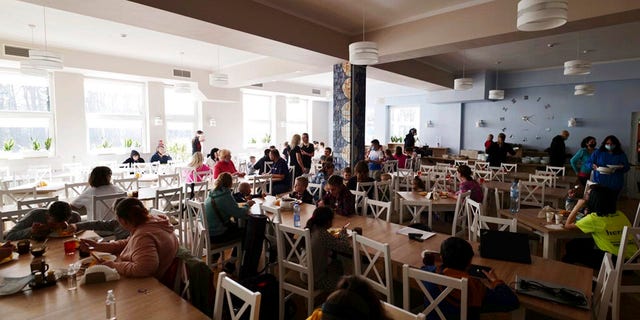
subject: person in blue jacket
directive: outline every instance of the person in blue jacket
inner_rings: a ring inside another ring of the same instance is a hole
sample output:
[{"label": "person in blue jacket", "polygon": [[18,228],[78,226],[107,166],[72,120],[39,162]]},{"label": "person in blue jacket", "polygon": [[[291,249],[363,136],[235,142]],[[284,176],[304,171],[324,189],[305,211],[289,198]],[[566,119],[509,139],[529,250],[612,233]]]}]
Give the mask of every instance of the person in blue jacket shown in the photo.
[{"label": "person in blue jacket", "polygon": [[583,139],[581,143],[581,147],[576,153],[570,160],[570,163],[580,182],[584,186],[587,180],[589,180],[592,169],[589,163],[589,159],[595,150],[597,145],[595,137],[588,136]]},{"label": "person in blue jacket", "polygon": [[[610,188],[619,194],[624,185],[624,175],[630,168],[627,156],[622,149],[619,139],[613,135],[609,135],[604,139],[599,148],[591,156],[589,160],[589,164],[594,171],[593,181],[603,186]],[[611,168],[604,171],[598,171],[600,167]]]}]

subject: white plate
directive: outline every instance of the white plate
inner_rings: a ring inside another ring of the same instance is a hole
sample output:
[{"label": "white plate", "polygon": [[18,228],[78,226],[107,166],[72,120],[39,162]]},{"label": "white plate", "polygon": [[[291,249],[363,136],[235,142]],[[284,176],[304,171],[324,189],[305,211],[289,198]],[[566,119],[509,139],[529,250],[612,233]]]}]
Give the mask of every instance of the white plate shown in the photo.
[{"label": "white plate", "polygon": [[547,225],[544,226],[548,229],[555,230],[563,230],[564,228],[562,224],[549,224]]},{"label": "white plate", "polygon": [[613,172],[613,170],[612,168],[604,167],[599,167],[596,169],[599,173],[604,174],[609,174]]},{"label": "white plate", "polygon": [[0,260],[0,265],[16,260],[18,260],[19,256],[20,255],[16,252],[13,252],[11,256],[4,258],[6,259]]},{"label": "white plate", "polygon": [[[82,274],[95,260],[92,256],[85,258],[78,261],[74,263],[74,267],[78,270],[82,270]],[[104,260],[110,261],[114,261],[117,257],[109,253],[99,252],[94,252],[97,256]]]},{"label": "white plate", "polygon": [[607,167],[614,169],[621,168],[625,167],[623,166],[625,165],[607,165]]}]

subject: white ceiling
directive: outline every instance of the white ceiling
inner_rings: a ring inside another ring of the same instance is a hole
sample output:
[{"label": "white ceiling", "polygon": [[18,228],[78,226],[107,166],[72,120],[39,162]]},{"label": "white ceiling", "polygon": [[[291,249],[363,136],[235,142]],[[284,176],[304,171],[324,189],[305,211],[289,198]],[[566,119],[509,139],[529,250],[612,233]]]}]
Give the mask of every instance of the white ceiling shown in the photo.
[{"label": "white ceiling", "polygon": [[[46,20],[47,42],[48,46],[131,58],[183,67],[213,70],[218,70],[218,53],[220,53],[220,63],[223,68],[263,59],[263,56],[210,43],[172,35],[138,27],[46,7]],[[34,24],[34,47],[42,47],[44,43],[43,7],[15,0],[1,0],[0,5],[0,39],[25,43],[32,43],[32,32],[29,24]]]},{"label": "white ceiling", "polygon": [[[368,97],[385,97],[406,96],[424,94],[428,91],[426,90],[413,88],[371,78],[367,78],[366,86],[367,84],[366,92]],[[286,80],[290,82],[306,85],[316,88],[320,88],[331,89],[333,82],[333,77],[332,72],[327,72],[318,74],[299,77]]]}]

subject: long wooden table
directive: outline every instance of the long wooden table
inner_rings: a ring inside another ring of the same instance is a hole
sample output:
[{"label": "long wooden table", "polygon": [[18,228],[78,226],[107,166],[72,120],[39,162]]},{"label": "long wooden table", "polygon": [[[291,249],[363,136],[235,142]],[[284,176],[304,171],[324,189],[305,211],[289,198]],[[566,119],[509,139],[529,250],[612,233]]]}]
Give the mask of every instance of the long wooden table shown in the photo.
[{"label": "long wooden table", "polygon": [[[36,290],[26,290],[9,296],[0,296],[0,316],[3,320],[16,319],[68,319],[72,318],[95,319],[105,319],[105,302],[107,290],[113,289],[117,303],[117,319],[208,319],[208,317],[154,278],[130,278],[122,277],[117,281],[86,285],[79,285],[77,290],[69,292],[66,288],[66,280],[61,280],[54,286]],[[79,259],[78,254],[68,256],[64,254],[63,243],[65,239],[50,239],[47,244],[47,251],[44,256],[51,270],[64,269],[71,263],[75,262]],[[18,260],[0,265],[0,277],[16,277],[29,275],[32,257],[29,253],[20,256]],[[79,237],[96,236],[91,232],[86,232]]]},{"label": "long wooden table", "polygon": [[[535,208],[533,209],[520,209],[518,213],[513,214],[507,209],[498,210],[498,216],[501,217],[511,218],[515,217],[519,226],[539,234],[543,237],[543,258],[558,260],[557,248],[559,239],[584,238],[591,236],[582,232],[578,229],[567,230],[562,227],[562,225],[554,225],[555,221],[547,224],[546,218],[538,218],[537,216],[540,209]],[[548,227],[551,225],[559,226],[557,227]]]},{"label": "long wooden table", "polygon": [[[406,264],[418,268],[422,266],[422,252],[426,249],[439,252],[441,243],[451,235],[439,233],[423,242],[412,241],[406,236],[395,233],[404,226],[379,219],[368,218],[363,216],[354,216],[348,217],[336,215],[332,226],[340,227],[349,222],[351,228],[362,227],[364,236],[377,241],[389,244],[396,277],[400,274],[401,265]],[[593,271],[587,268],[533,256],[531,265],[488,259],[480,257],[476,249],[476,255],[473,259],[472,263],[492,267],[499,278],[512,285],[517,276],[535,279],[577,289],[590,297],[592,292],[591,286]],[[558,304],[525,295],[518,295],[522,308],[513,314],[514,318],[524,318],[524,309],[530,309],[549,316],[560,319],[591,319],[590,311]],[[303,226],[313,213],[315,206],[307,204],[301,204],[301,222]],[[281,211],[282,224],[293,226],[293,211]],[[251,213],[260,213],[259,205],[255,204],[251,209]]]},{"label": "long wooden table", "polygon": [[[429,200],[423,195],[419,192],[407,191],[398,191],[397,194],[403,199],[409,201],[416,201],[421,202],[430,203],[431,205],[429,212],[428,221],[428,225],[431,229],[432,225],[432,221],[433,211],[439,212],[442,211],[454,211],[455,209],[457,199],[453,196],[449,196],[446,198],[441,198],[437,200]],[[400,213],[404,212],[401,208],[399,215],[399,223],[402,223],[403,218]]]}]

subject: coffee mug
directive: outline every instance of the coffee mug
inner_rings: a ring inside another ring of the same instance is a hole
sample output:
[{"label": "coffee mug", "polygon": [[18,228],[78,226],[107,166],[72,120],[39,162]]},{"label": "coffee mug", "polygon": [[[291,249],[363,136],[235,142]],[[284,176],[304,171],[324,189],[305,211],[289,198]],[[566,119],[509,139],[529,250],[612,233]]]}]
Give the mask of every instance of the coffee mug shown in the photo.
[{"label": "coffee mug", "polygon": [[26,240],[22,240],[18,241],[17,246],[17,250],[19,254],[24,254],[29,253],[30,249],[30,241],[25,239]]},{"label": "coffee mug", "polygon": [[43,274],[45,274],[47,270],[48,272],[49,267],[48,263],[47,265],[44,259],[40,258],[34,258],[30,264],[31,272],[39,272]]}]

